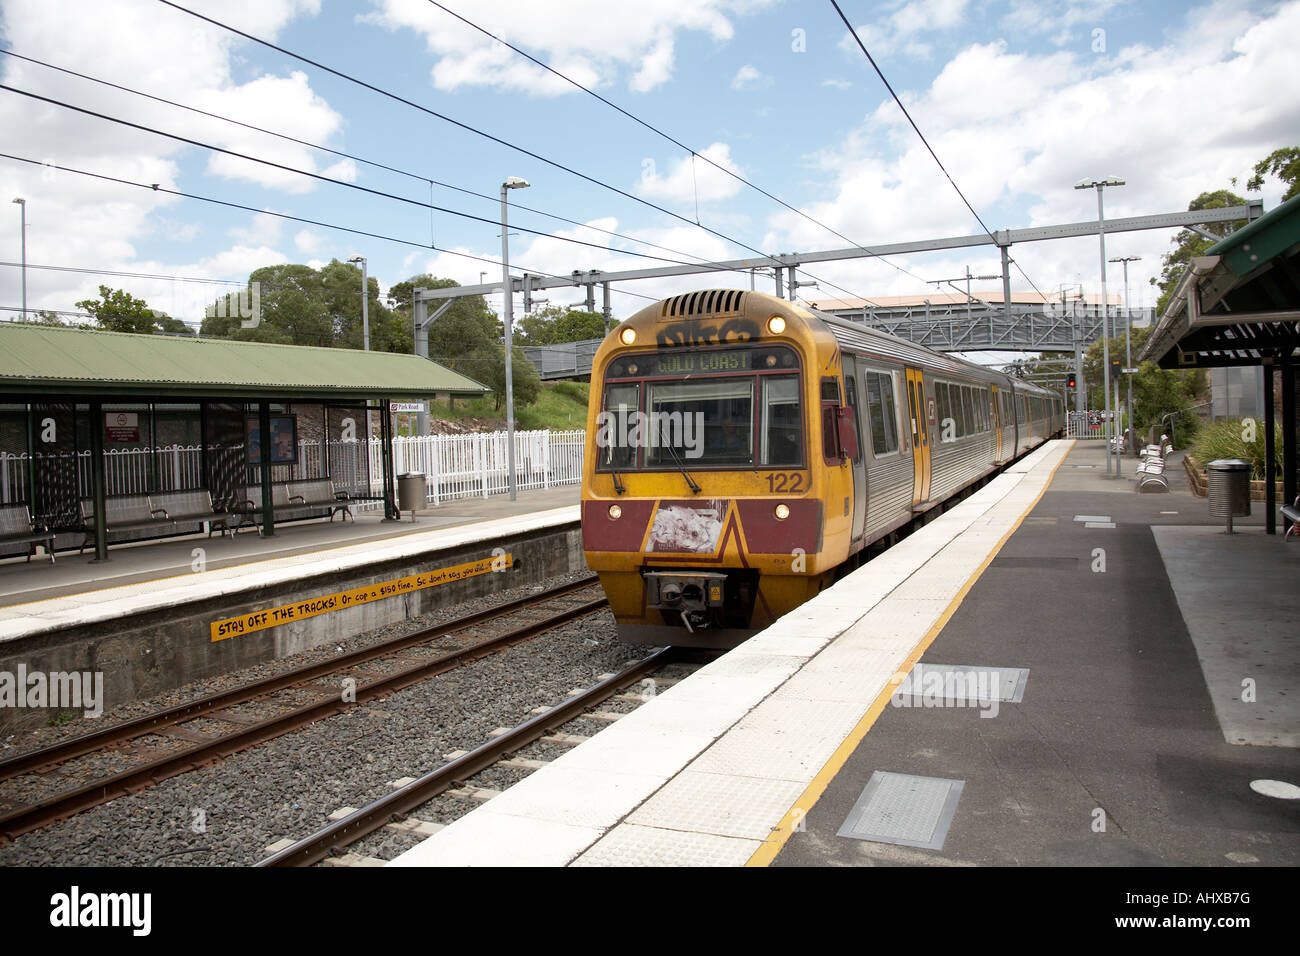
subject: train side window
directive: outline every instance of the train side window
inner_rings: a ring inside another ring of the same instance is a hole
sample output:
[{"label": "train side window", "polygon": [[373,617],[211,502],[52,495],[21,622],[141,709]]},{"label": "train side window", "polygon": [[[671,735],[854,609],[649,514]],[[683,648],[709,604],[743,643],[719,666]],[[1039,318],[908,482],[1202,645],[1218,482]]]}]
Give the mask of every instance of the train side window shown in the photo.
[{"label": "train side window", "polygon": [[897,452],[899,447],[897,424],[897,409],[894,388],[893,374],[885,373],[866,372],[865,379],[867,390],[868,412],[872,434],[872,445],[874,454],[878,456]]},{"label": "train side window", "polygon": [[[853,423],[855,433],[860,436],[861,431],[860,416],[858,405],[857,388],[856,381],[851,373],[845,377],[845,388],[847,405],[853,410]],[[855,464],[861,460],[861,442],[859,438],[857,454],[852,457]]]},{"label": "train side window", "polygon": [[802,462],[802,429],[798,382],[798,376],[769,376],[761,376],[762,394],[760,437],[760,461],[762,465],[779,466],[799,466]]},{"label": "train side window", "polygon": [[608,413],[609,427],[597,432],[598,444],[605,446],[600,450],[599,461],[602,468],[625,469],[636,467],[636,444],[621,442],[621,436],[627,435],[627,429],[621,425],[639,410],[640,384],[609,385],[606,390],[604,411]]},{"label": "train side window", "polygon": [[949,386],[945,383],[940,382],[935,385],[936,403],[936,418],[940,431],[941,441],[945,436],[946,428],[944,423],[950,416]]}]

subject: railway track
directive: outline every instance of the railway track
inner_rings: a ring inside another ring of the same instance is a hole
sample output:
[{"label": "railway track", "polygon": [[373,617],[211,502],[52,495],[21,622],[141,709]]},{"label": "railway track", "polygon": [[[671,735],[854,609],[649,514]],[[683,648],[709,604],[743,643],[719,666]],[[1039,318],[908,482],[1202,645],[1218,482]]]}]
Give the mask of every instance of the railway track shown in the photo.
[{"label": "railway track", "polygon": [[[263,867],[304,867],[320,862],[339,862],[343,865],[377,865],[384,861],[343,853],[347,847],[387,826],[426,836],[438,828],[409,815],[426,803],[454,787],[461,787],[471,778],[507,758],[529,744],[555,734],[564,725],[584,716],[590,709],[606,701],[660,669],[700,652],[668,647],[628,665],[624,669],[474,749],[409,782],[381,798],[338,819],[313,834],[281,848],[255,865]],[[521,765],[536,764],[528,769],[539,769],[541,762],[515,761]],[[565,742],[578,742],[583,738],[569,735]]]},{"label": "railway track", "polygon": [[[211,764],[306,725],[494,653],[577,618],[602,610],[608,604],[594,576],[321,662],[192,701],[0,762],[0,805],[0,842],[6,843],[21,835],[182,773]],[[79,759],[107,755],[126,768],[77,782]],[[443,641],[464,642],[466,646],[447,651],[426,646]],[[14,791],[36,792],[35,799],[13,798]]]}]

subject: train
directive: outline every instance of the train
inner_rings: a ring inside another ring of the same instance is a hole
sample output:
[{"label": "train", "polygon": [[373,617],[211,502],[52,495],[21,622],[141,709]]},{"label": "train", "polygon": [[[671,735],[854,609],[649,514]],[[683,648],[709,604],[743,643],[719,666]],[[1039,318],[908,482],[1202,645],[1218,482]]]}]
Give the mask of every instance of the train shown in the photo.
[{"label": "train", "polygon": [[752,290],[708,289],[661,299],[612,328],[593,358],[581,495],[582,536],[586,562],[600,578],[624,643],[733,648],[806,600],[1020,456],[1064,430],[1065,407],[1062,395],[842,318]]}]

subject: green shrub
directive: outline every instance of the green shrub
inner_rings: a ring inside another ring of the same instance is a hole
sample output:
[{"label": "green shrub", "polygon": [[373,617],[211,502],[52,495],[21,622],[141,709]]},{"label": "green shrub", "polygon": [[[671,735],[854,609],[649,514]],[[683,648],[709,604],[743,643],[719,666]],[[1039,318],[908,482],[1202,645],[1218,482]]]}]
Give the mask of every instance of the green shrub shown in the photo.
[{"label": "green shrub", "polygon": [[[1265,430],[1262,422],[1255,422],[1253,440],[1247,442],[1246,437],[1251,429],[1242,420],[1226,419],[1211,423],[1202,428],[1192,446],[1192,453],[1202,467],[1215,460],[1222,459],[1239,459],[1251,462],[1253,467],[1252,477],[1257,480],[1265,478]],[[1278,475],[1282,470],[1282,431],[1280,423],[1275,423],[1275,468]]]}]

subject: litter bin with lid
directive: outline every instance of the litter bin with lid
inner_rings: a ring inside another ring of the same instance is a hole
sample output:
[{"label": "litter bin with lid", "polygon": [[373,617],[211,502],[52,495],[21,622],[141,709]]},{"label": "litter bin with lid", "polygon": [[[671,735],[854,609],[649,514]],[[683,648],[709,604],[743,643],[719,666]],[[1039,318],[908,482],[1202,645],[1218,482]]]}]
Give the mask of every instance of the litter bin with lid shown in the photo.
[{"label": "litter bin with lid", "polygon": [[426,499],[426,486],[424,473],[404,473],[397,476],[397,488],[399,511],[410,511],[414,521],[414,512],[423,507]]},{"label": "litter bin with lid", "polygon": [[1209,512],[1212,517],[1224,517],[1227,521],[1227,533],[1233,533],[1233,517],[1250,516],[1250,476],[1253,470],[1252,463],[1239,459],[1221,459],[1210,462],[1207,467]]}]

